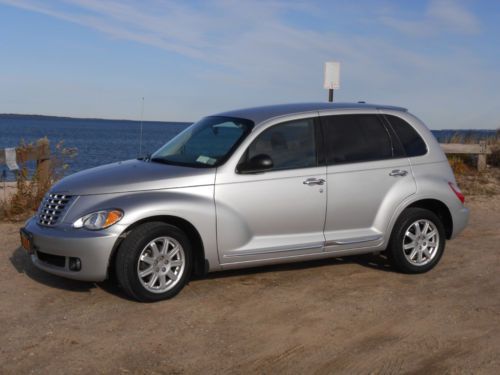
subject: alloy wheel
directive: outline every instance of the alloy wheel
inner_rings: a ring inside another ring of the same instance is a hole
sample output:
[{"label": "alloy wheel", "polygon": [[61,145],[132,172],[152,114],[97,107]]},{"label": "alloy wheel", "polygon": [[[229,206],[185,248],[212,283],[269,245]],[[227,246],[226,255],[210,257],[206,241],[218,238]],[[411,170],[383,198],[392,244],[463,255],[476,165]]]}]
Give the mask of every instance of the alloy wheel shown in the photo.
[{"label": "alloy wheel", "polygon": [[178,241],[171,237],[158,237],[151,241],[144,247],[139,256],[137,264],[137,275],[143,287],[147,290],[153,293],[163,293],[173,288],[179,281],[184,272],[186,261],[184,250]]},{"label": "alloy wheel", "polygon": [[425,219],[414,221],[407,229],[403,238],[403,251],[406,258],[412,265],[419,266],[425,265],[432,261],[438,252],[439,246],[439,232],[436,226],[432,221]]}]

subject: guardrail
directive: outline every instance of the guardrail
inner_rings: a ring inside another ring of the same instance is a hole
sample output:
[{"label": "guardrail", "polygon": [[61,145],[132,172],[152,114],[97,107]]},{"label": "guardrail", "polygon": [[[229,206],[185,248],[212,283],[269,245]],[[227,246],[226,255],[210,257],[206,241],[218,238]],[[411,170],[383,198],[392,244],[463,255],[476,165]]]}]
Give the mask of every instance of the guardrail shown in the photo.
[{"label": "guardrail", "polygon": [[487,145],[485,141],[481,141],[477,144],[469,144],[447,143],[441,143],[440,145],[443,150],[446,154],[470,154],[477,155],[477,167],[478,171],[486,170],[486,159],[488,154],[491,154],[491,149]]},{"label": "guardrail", "polygon": [[0,165],[12,163],[13,160],[15,165],[22,164],[28,161],[36,161],[37,175],[40,186],[47,186],[50,182],[51,156],[49,139],[45,138],[38,139],[34,145],[29,145],[19,148],[15,148],[15,159],[12,154],[7,155],[6,149],[0,150]]}]

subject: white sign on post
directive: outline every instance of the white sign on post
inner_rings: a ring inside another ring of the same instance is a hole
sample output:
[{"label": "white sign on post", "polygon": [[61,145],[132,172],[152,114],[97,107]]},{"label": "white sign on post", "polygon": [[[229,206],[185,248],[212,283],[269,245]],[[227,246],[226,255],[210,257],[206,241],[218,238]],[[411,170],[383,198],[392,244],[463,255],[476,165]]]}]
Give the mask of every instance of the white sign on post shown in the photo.
[{"label": "white sign on post", "polygon": [[16,149],[14,148],[5,148],[5,162],[10,171],[19,169],[19,168],[17,164],[16,157]]},{"label": "white sign on post", "polygon": [[325,63],[324,70],[324,89],[340,89],[340,62],[330,61]]}]

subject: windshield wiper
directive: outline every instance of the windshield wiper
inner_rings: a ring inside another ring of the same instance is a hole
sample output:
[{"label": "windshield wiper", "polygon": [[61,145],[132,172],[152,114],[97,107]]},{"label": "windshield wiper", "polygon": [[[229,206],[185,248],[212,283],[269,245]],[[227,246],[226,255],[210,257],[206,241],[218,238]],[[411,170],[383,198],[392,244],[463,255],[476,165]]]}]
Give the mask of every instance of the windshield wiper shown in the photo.
[{"label": "windshield wiper", "polygon": [[197,168],[207,168],[212,166],[206,164],[200,163],[192,163],[184,162],[172,161],[167,159],[161,158],[155,157],[157,158],[152,158],[151,157],[150,162],[155,162],[164,164],[184,167]]},{"label": "windshield wiper", "polygon": [[165,164],[170,165],[175,165],[176,163],[163,158],[153,158],[149,157],[148,161],[153,162]]}]

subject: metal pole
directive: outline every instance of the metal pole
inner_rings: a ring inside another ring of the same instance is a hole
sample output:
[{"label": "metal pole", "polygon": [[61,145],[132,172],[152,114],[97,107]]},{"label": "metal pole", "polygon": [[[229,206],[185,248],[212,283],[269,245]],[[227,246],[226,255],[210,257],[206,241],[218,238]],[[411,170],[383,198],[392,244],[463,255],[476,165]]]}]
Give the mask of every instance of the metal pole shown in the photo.
[{"label": "metal pole", "polygon": [[140,138],[139,153],[139,157],[142,157],[142,149],[143,131],[143,122],[144,104],[144,97],[142,97],[141,115],[140,122]]},{"label": "metal pole", "polygon": [[333,89],[329,89],[329,96],[328,100],[329,102],[333,102],[334,91]]}]

